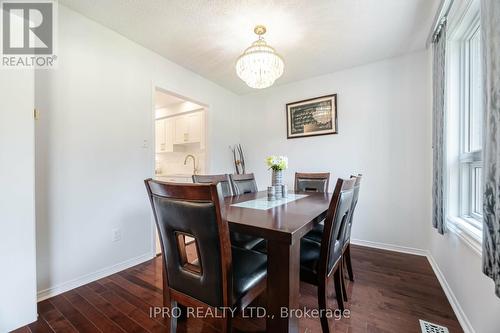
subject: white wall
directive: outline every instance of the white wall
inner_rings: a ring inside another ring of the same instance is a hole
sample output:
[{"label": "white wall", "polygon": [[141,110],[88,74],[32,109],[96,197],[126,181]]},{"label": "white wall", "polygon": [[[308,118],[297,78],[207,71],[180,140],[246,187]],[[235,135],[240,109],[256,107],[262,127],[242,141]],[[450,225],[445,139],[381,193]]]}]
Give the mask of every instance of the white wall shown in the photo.
[{"label": "white wall", "polygon": [[[208,105],[209,128],[208,141],[210,161],[209,172],[226,172],[232,169],[231,158],[228,145],[239,141],[239,102],[236,95],[134,43],[118,34],[60,5],[59,10],[59,44],[58,69],[36,73],[36,104],[41,113],[37,135],[37,214],[38,290],[41,297],[62,291],[150,257],[153,253],[151,214],[143,179],[153,176],[154,165],[153,122],[153,81],[164,89]],[[121,228],[122,241],[111,242],[113,228]],[[148,141],[147,148],[143,147],[144,140]]]},{"label": "white wall", "polygon": [[1,269],[0,286],[0,332],[6,332],[36,320],[36,279],[34,177],[34,121],[33,116],[34,94],[34,71],[14,70],[8,70],[2,69],[0,73],[0,249],[0,265]]},{"label": "white wall", "polygon": [[[424,226],[430,222],[430,207],[428,198],[430,194],[431,137],[430,114],[427,102],[429,98],[427,86],[428,77],[426,52],[412,54],[268,89],[242,97],[242,142],[248,170],[255,173],[261,189],[270,183],[270,174],[263,161],[268,154],[288,155],[290,168],[286,172],[286,182],[293,188],[294,172],[313,172],[328,171],[332,173],[330,187],[334,187],[337,177],[347,177],[354,173],[363,173],[364,177],[357,212],[356,222],[353,227],[353,238],[363,240],[421,249],[425,247],[427,235]],[[285,103],[333,93],[338,94],[338,122],[339,134],[286,140]]]},{"label": "white wall", "polygon": [[462,319],[461,322],[465,332],[488,333],[498,333],[500,330],[500,299],[494,294],[494,285],[493,281],[482,273],[481,254],[478,253],[469,246],[454,232],[449,232],[443,236],[439,235],[435,230],[429,230],[430,236],[430,250],[431,254],[447,284],[452,292],[458,306],[455,311]]}]

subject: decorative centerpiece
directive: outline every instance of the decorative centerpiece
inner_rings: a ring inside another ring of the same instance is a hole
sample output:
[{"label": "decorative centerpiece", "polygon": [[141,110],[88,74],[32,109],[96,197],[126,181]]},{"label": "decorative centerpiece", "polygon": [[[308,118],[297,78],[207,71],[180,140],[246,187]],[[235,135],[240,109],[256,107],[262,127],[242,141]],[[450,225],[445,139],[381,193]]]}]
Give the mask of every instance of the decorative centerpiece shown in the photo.
[{"label": "decorative centerpiece", "polygon": [[267,166],[268,164],[269,169],[272,169],[272,184],[273,186],[278,185],[282,185],[283,183],[283,171],[288,168],[288,158],[285,156],[276,156],[272,155],[274,156],[269,156],[266,160]]},{"label": "decorative centerpiece", "polygon": [[276,156],[272,155],[274,156],[270,156],[265,160],[268,166],[272,171],[272,186],[274,187],[275,197],[280,198],[287,195],[283,190],[283,171],[288,168],[288,158],[285,156]]}]

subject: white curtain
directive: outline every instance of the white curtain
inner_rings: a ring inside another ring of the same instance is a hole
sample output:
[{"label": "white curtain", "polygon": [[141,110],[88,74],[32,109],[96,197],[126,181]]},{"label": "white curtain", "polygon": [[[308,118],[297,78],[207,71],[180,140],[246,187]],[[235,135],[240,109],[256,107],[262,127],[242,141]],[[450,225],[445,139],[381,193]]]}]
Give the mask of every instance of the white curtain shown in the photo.
[{"label": "white curtain", "polygon": [[485,95],[485,121],[483,146],[484,158],[484,179],[483,216],[484,220],[483,229],[483,272],[494,280],[496,296],[500,297],[500,0],[482,0],[481,9],[481,23],[483,50],[483,64]]},{"label": "white curtain", "polygon": [[445,163],[446,159],[445,138],[446,129],[445,122],[445,90],[446,84],[445,80],[446,38],[446,23],[443,23],[440,30],[434,39],[433,44],[433,189],[432,187],[433,201],[432,222],[434,227],[440,234],[444,234],[446,230],[445,213],[445,174],[446,168]]}]

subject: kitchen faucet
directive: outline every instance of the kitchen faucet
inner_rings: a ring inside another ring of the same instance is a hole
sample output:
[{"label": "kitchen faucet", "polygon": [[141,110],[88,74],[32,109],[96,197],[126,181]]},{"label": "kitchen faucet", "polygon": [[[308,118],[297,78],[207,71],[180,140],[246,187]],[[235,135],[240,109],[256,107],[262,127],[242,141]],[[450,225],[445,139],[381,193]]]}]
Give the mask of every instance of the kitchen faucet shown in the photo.
[{"label": "kitchen faucet", "polygon": [[184,162],[184,165],[187,165],[187,162],[190,157],[193,161],[193,174],[195,175],[197,171],[196,164],[196,160],[194,155],[190,154],[186,155]]}]

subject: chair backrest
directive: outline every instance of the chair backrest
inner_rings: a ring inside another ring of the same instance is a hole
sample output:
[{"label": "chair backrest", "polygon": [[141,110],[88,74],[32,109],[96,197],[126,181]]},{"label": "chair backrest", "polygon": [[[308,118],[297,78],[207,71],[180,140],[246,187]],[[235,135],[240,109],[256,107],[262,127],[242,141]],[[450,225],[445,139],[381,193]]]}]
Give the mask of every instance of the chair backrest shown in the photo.
[{"label": "chair backrest", "polygon": [[[231,249],[229,231],[224,210],[222,193],[220,184],[179,184],[159,182],[148,178],[145,183],[148,192],[160,238],[163,256],[165,274],[167,287],[199,300],[211,306],[229,306],[231,302],[232,278],[231,265]],[[184,239],[186,235],[194,238],[198,254],[199,265],[194,265],[189,263],[186,256]]]},{"label": "chair backrest", "polygon": [[[324,228],[323,237],[321,243],[321,248],[320,261],[318,269],[319,276],[329,276],[342,253],[343,238],[345,234],[345,226],[347,225],[351,209],[354,189],[355,179],[348,179],[344,180],[339,178],[337,182],[333,196],[328,209],[324,224]],[[338,242],[337,247],[334,245]]]},{"label": "chair backrest", "polygon": [[233,188],[234,195],[239,195],[258,192],[256,181],[253,173],[248,174],[231,174],[230,177]]},{"label": "chair backrest", "polygon": [[193,183],[216,183],[214,184],[221,183],[222,193],[224,197],[227,197],[232,195],[232,190],[230,180],[228,175],[226,174],[222,174],[218,175],[192,175]]},{"label": "chair backrest", "polygon": [[306,192],[318,192],[325,193],[328,191],[328,187],[329,183],[330,173],[299,173],[295,172],[295,191]]},{"label": "chair backrest", "polygon": [[351,207],[351,210],[347,225],[346,225],[345,229],[344,242],[344,247],[350,240],[351,230],[354,213],[357,205],[359,195],[360,185],[362,178],[362,174],[358,174],[358,176],[355,176],[351,175],[351,179],[356,179],[356,181],[354,185],[353,196]]}]

